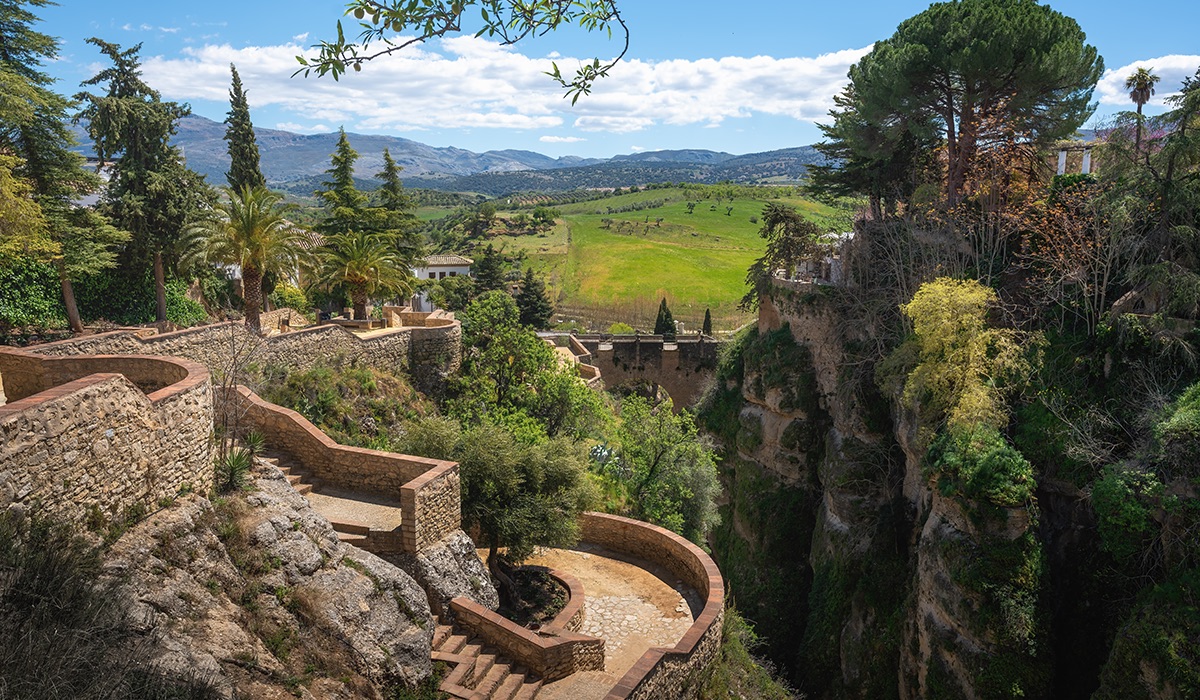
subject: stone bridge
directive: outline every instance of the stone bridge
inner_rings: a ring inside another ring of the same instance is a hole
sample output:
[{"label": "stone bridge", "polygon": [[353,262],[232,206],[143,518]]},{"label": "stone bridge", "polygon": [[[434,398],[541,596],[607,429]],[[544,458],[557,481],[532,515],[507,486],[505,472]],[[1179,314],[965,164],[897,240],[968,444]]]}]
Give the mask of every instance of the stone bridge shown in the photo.
[{"label": "stone bridge", "polygon": [[648,380],[666,391],[676,406],[680,408],[692,405],[700,396],[708,380],[714,376],[721,342],[709,336],[699,335],[678,336],[674,342],[667,342],[662,335],[624,335],[590,334],[574,336],[591,354],[586,362],[599,368],[606,386],[611,387]]}]

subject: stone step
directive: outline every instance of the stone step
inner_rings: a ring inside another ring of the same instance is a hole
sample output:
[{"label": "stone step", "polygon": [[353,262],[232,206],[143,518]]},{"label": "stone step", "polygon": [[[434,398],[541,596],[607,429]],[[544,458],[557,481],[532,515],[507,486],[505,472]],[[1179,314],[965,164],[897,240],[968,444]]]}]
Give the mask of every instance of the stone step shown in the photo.
[{"label": "stone step", "polygon": [[284,473],[290,485],[294,486],[303,481],[304,477],[302,475],[292,472],[290,469]]},{"label": "stone step", "polygon": [[500,684],[496,687],[488,697],[494,700],[511,700],[516,693],[520,690],[524,683],[525,678],[524,674],[510,674],[504,678]]},{"label": "stone step", "polygon": [[448,637],[438,649],[438,651],[452,653],[456,653],[467,643],[467,636],[460,634],[453,634]]},{"label": "stone step", "polygon": [[470,676],[471,681],[470,685],[475,686],[486,676],[497,662],[497,654],[492,652],[484,652],[479,654],[473,665]]},{"label": "stone step", "polygon": [[313,492],[313,485],[305,483],[295,484],[295,490],[302,495],[303,495]]},{"label": "stone step", "polygon": [[339,541],[350,545],[359,546],[366,543],[368,539],[367,535],[362,535],[339,532],[338,537]]},{"label": "stone step", "polygon": [[474,688],[475,692],[471,695],[472,700],[486,700],[492,697],[493,693],[510,674],[510,667],[508,663],[497,663],[481,678]]},{"label": "stone step", "polygon": [[449,625],[437,624],[435,627],[435,631],[432,645],[434,649],[438,649],[442,643],[452,634],[453,628]]},{"label": "stone step", "polygon": [[347,521],[336,521],[330,520],[330,523],[334,530],[340,533],[365,536],[369,535],[371,530],[370,526],[359,523]]},{"label": "stone step", "polygon": [[543,683],[542,679],[534,680],[526,679],[511,700],[533,700],[539,692]]}]

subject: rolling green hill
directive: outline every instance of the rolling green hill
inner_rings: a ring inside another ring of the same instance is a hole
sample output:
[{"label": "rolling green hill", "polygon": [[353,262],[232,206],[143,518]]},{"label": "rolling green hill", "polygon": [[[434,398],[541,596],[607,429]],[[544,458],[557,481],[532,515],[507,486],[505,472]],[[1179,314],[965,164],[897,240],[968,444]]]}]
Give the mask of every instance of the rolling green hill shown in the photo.
[{"label": "rolling green hill", "polygon": [[[731,202],[724,196],[719,206],[714,194],[718,188],[672,188],[643,191],[594,201],[561,205],[555,229],[539,234],[489,236],[489,241],[511,255],[523,250],[532,266],[546,275],[561,316],[580,320],[600,329],[619,320],[650,330],[661,298],[667,298],[674,316],[690,330],[699,328],[706,308],[711,309],[715,330],[732,330],[751,318],[736,308],[745,291],[746,269],[766,248],[756,220],[769,198],[795,205],[819,224],[831,230],[843,230],[849,222],[849,213],[798,197],[791,188],[736,188],[739,193]],[[692,213],[688,213],[688,201],[697,203]],[[514,212],[501,211],[500,217],[512,216]],[[637,206],[645,209],[620,212]]]}]

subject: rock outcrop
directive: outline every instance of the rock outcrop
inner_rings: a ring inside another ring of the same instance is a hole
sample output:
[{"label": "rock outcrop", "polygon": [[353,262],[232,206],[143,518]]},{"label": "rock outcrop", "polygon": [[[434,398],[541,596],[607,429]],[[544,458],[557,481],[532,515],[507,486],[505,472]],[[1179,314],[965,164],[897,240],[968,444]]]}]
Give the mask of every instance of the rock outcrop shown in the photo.
[{"label": "rock outcrop", "polygon": [[386,556],[387,560],[406,572],[424,588],[434,613],[444,620],[452,619],[453,615],[448,602],[456,597],[465,597],[491,610],[495,610],[500,606],[498,593],[486,568],[477,554],[474,542],[461,530],[456,530],[438,542],[416,554],[400,554]]},{"label": "rock outcrop", "polygon": [[284,698],[380,697],[389,683],[415,684],[431,673],[430,652],[434,623],[424,591],[409,575],[375,556],[340,542],[327,520],[315,512],[274,467],[260,463],[253,474],[253,490],[210,501],[200,496],[185,496],[120,536],[106,558],[107,575],[122,577],[153,650],[147,662],[169,673],[196,675],[214,684],[225,697]]}]

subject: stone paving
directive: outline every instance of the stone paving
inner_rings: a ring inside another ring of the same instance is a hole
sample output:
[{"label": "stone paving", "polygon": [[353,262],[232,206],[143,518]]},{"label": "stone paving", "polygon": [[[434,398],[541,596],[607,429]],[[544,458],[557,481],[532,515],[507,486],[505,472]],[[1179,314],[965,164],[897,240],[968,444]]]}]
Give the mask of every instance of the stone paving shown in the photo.
[{"label": "stone paving", "polygon": [[699,595],[664,569],[593,545],[582,544],[573,549],[544,549],[526,563],[559,569],[570,573],[581,581],[585,594],[585,621],[579,632],[605,639],[605,670],[601,672],[583,672],[544,686],[538,700],[602,698],[648,649],[655,647],[673,647],[690,627],[701,606]]},{"label": "stone paving", "polygon": [[374,530],[391,531],[400,526],[402,520],[399,500],[330,486],[322,486],[320,491],[309,492],[306,496],[313,508],[330,521],[366,525]]}]

